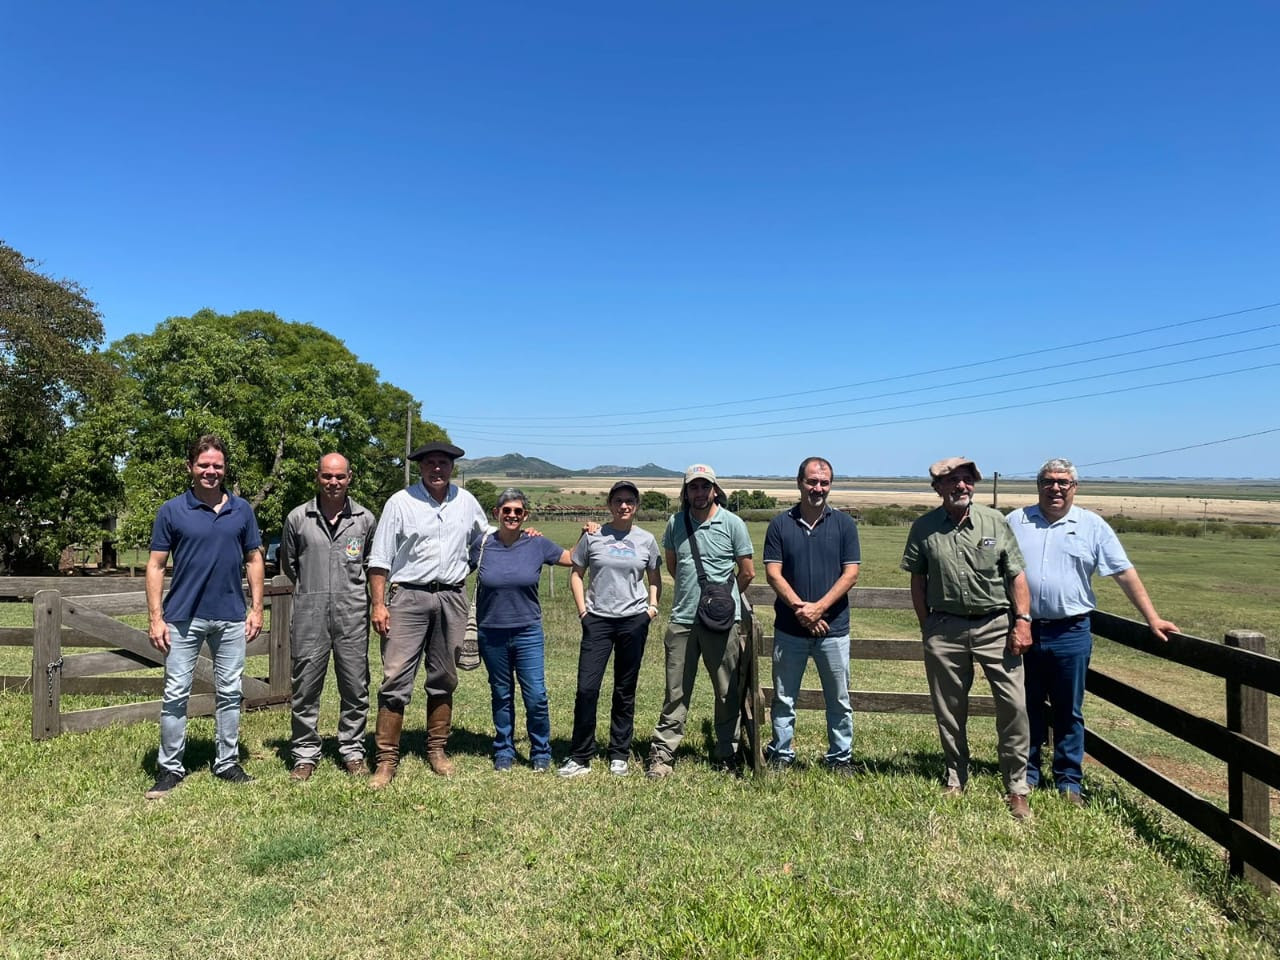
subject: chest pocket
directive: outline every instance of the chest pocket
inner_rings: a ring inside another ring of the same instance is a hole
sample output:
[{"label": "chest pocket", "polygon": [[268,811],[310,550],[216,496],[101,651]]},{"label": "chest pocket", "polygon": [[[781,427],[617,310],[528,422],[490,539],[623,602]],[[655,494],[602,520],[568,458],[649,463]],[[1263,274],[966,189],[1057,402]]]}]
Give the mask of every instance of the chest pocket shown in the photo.
[{"label": "chest pocket", "polygon": [[1090,545],[1086,539],[1077,535],[1071,535],[1063,538],[1065,542],[1065,551],[1076,562],[1087,565],[1092,563],[1093,555]]},{"label": "chest pocket", "polygon": [[999,547],[993,540],[989,545],[984,542],[972,545],[965,545],[962,552],[976,573],[992,577],[996,576],[998,571]]}]

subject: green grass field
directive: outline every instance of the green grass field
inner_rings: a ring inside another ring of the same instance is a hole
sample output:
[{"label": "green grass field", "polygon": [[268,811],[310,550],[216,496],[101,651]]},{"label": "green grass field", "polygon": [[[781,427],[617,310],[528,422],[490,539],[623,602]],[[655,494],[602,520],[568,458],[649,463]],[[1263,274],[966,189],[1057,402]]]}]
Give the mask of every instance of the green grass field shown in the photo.
[{"label": "green grass field", "polygon": [[[432,776],[423,759],[423,698],[419,689],[406,721],[407,758],[391,790],[376,795],[328,764],[303,786],[286,779],[288,714],[269,710],[244,717],[245,766],[259,782],[237,789],[210,778],[212,720],[192,720],[188,782],[164,801],[142,800],[154,772],[157,729],[150,723],[31,743],[29,694],[0,693],[0,957],[647,957],[1264,957],[1280,952],[1280,910],[1226,879],[1219,851],[1096,766],[1088,768],[1092,804],[1082,812],[1037,793],[1033,822],[1019,826],[1002,810],[991,720],[971,721],[978,775],[959,802],[939,798],[940,755],[931,718],[857,715],[854,751],[868,772],[839,782],[818,769],[824,738],[820,713],[800,716],[800,769],[759,780],[735,780],[708,769],[709,685],[701,677],[676,775],[666,782],[611,778],[597,762],[591,776],[566,783],[522,768],[503,778],[490,771],[488,689],[482,669],[461,678],[452,748],[461,772],[448,782]],[[1124,539],[1160,609],[1188,632],[1212,638],[1237,625],[1280,636],[1277,542],[1131,536]],[[555,759],[568,752],[578,630],[563,569],[552,596],[543,585]],[[1222,715],[1222,685],[1101,641],[1094,662],[1206,716]],[[1221,776],[1201,757],[1091,699],[1085,713],[1104,734],[1187,775],[1211,796]],[[863,585],[905,586],[897,563],[906,529],[863,529]],[[661,619],[652,631],[638,698],[637,759],[642,759],[661,699]],[[854,685],[864,689],[924,689],[919,664],[858,664]],[[914,636],[911,614],[857,612],[858,636]],[[331,677],[321,717],[330,759],[337,706]],[[0,647],[0,673],[25,673],[30,654]],[[1124,597],[1107,581],[1099,590],[1102,608],[1125,614]],[[29,606],[0,604],[0,623],[29,623]],[[568,546],[574,526],[545,523],[544,532]],[[751,525],[758,547],[765,525]]]}]

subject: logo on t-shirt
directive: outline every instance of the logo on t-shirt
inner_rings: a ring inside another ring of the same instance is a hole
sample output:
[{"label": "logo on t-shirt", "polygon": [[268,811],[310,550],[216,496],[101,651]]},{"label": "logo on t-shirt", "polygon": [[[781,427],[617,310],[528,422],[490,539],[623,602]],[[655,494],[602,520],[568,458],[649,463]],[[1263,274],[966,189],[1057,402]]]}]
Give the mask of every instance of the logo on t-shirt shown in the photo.
[{"label": "logo on t-shirt", "polygon": [[608,545],[608,551],[611,556],[624,557],[635,557],[637,552],[633,542],[628,539],[610,541]]},{"label": "logo on t-shirt", "polygon": [[981,546],[985,548],[990,547],[994,547],[997,542],[995,538],[982,538],[981,542]]},{"label": "logo on t-shirt", "polygon": [[364,537],[347,537],[344,550],[346,557],[350,560],[356,560],[361,558],[364,541]]}]

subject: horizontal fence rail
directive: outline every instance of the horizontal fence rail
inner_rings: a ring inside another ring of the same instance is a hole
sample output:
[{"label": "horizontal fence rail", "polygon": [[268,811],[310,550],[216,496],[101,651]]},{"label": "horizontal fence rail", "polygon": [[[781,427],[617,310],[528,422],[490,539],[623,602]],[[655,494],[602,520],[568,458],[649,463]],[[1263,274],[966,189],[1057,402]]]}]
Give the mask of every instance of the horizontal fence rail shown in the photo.
[{"label": "horizontal fence rail", "polygon": [[[1092,633],[1156,658],[1225,679],[1226,725],[1193,714],[1093,668],[1087,671],[1086,690],[1227,764],[1228,810],[1223,811],[1090,729],[1086,729],[1086,751],[1097,761],[1229,851],[1231,874],[1242,876],[1261,889],[1270,890],[1270,880],[1280,884],[1280,847],[1270,839],[1270,788],[1280,789],[1280,753],[1268,745],[1267,695],[1280,696],[1280,660],[1265,654],[1265,637],[1253,631],[1232,631],[1221,643],[1173,633],[1166,644],[1156,639],[1146,624],[1101,611],[1091,613]],[[760,726],[773,692],[761,683],[760,659],[772,656],[772,636],[764,633],[754,613],[743,622],[749,650],[754,653],[746,670],[744,718],[751,714],[751,742],[757,771],[763,768]],[[850,690],[854,711],[866,712],[932,713],[930,695]],[[918,639],[875,638],[850,640],[850,660],[923,660],[923,647]],[[848,595],[853,609],[912,610],[909,589],[855,587]],[[751,605],[772,604],[776,595],[769,585],[755,583],[745,593]],[[797,708],[824,709],[822,690],[802,690],[796,699]],[[971,715],[994,714],[994,703],[990,697],[971,698]]]},{"label": "horizontal fence rail", "polygon": [[[32,737],[37,740],[96,729],[111,723],[131,723],[160,718],[160,699],[71,711],[62,710],[62,694],[92,694],[114,696],[160,695],[163,691],[163,677],[119,676],[130,672],[164,667],[164,654],[153,647],[146,632],[115,619],[116,615],[146,613],[145,591],[138,591],[138,580],[101,577],[0,578],[0,600],[31,600],[33,612],[33,628],[0,628],[0,645],[31,647],[33,665],[29,676],[0,676],[0,690],[28,690],[32,697]],[[290,693],[289,629],[293,590],[286,578],[277,578],[263,591],[271,616],[268,629],[246,647],[246,656],[268,656],[268,677],[242,677],[243,704],[248,710],[287,704]],[[203,653],[197,660],[193,675],[193,691],[188,704],[188,716],[212,715],[214,709],[212,661]],[[67,648],[101,652],[69,653]]]}]

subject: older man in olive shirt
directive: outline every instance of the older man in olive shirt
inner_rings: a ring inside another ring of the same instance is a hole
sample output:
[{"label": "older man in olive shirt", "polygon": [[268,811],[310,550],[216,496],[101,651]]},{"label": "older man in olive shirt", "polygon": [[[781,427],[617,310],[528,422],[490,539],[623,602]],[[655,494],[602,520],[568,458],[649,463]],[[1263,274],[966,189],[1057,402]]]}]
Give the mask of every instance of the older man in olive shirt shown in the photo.
[{"label": "older man in olive shirt", "polygon": [[1001,513],[973,502],[973,488],[981,477],[974,461],[952,456],[930,466],[931,483],[942,499],[942,506],[919,518],[912,526],[900,566],[911,574],[911,596],[924,641],[925,665],[946,768],[945,794],[960,795],[967,784],[969,755],[967,732],[968,698],[976,664],[981,666],[990,684],[996,705],[999,761],[1009,810],[1017,820],[1030,818],[1026,772],[1029,732],[1024,692],[1021,654],[1030,647],[1030,602],[1020,550]]}]

